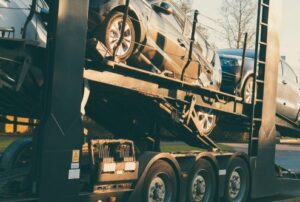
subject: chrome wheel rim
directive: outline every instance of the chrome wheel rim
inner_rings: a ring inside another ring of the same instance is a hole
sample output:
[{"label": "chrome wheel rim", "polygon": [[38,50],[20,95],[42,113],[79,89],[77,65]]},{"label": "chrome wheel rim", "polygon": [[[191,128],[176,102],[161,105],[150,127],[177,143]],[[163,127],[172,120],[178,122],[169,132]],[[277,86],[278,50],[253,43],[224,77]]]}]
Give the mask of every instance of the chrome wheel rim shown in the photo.
[{"label": "chrome wheel rim", "polygon": [[216,115],[215,115],[211,112],[203,111],[199,111],[198,113],[200,126],[201,130],[202,135],[203,134],[206,134],[210,132],[215,125],[215,123]]},{"label": "chrome wheel rim", "polygon": [[249,84],[245,87],[244,96],[244,102],[248,104],[251,104],[252,103],[253,91],[253,79],[252,81],[248,83]]},{"label": "chrome wheel rim", "polygon": [[192,185],[192,194],[193,200],[197,202],[201,202],[203,199],[205,195],[206,189],[206,183],[204,177],[199,174],[194,178]]},{"label": "chrome wheel rim", "polygon": [[239,168],[236,168],[231,174],[231,175],[229,179],[229,194],[230,198],[234,199],[238,197],[240,193],[241,189],[241,177],[238,171]]},{"label": "chrome wheel rim", "polygon": [[[112,51],[116,48],[119,41],[121,37],[121,35],[123,20],[121,19],[115,19],[111,24],[109,28],[109,38],[108,36],[109,47]],[[123,39],[120,45],[116,51],[116,56],[122,56],[126,55],[129,51],[132,43],[132,33],[130,27],[126,21],[125,26]]]},{"label": "chrome wheel rim", "polygon": [[157,176],[151,182],[150,187],[149,185],[148,196],[148,202],[161,202],[165,201],[166,193],[166,186],[164,182],[161,178]]}]

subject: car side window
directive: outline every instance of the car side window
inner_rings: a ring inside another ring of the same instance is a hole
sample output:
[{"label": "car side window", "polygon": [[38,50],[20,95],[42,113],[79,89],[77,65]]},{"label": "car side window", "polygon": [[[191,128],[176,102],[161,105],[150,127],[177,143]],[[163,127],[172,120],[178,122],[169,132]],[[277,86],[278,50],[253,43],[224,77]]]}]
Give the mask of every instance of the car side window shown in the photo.
[{"label": "car side window", "polygon": [[178,16],[177,10],[175,8],[172,4],[169,5],[172,7],[173,11],[173,13],[169,15],[164,15],[163,17],[175,28],[178,32],[183,33],[183,30],[184,26]]},{"label": "car side window", "polygon": [[173,14],[166,16],[166,18],[171,25],[177,30],[181,33],[183,32],[183,31],[182,27],[181,27]]},{"label": "car side window", "polygon": [[[169,22],[171,26],[172,26],[179,32],[182,34],[183,33],[184,25],[185,18],[182,15],[175,4],[171,3],[173,2],[166,1],[167,4],[170,5],[173,11],[173,13],[169,15],[163,14],[162,17],[163,18]],[[158,5],[165,1],[157,0],[147,0],[149,4],[154,5],[152,4]]]},{"label": "car side window", "polygon": [[284,77],[287,81],[292,81],[294,83],[298,83],[297,78],[297,77],[294,72],[291,68],[287,63],[283,61],[283,65]]},{"label": "car side window", "polygon": [[278,78],[282,78],[283,76],[283,64],[281,60],[278,66]]},{"label": "car side window", "polygon": [[37,9],[36,9],[39,13],[41,10],[42,9],[49,9],[48,5],[47,4],[44,0],[40,0],[38,1],[37,2]]}]

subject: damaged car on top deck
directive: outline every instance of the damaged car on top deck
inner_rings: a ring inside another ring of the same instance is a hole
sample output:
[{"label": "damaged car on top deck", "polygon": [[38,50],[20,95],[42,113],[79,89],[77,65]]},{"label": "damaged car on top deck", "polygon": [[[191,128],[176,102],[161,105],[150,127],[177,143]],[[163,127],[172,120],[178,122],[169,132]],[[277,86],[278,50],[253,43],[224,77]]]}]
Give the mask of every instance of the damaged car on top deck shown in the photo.
[{"label": "damaged car on top deck", "polygon": [[[185,13],[178,8],[175,3],[170,0],[159,1],[151,0],[131,0],[129,5],[128,16],[126,19],[125,27],[122,31],[125,7],[125,1],[113,0],[91,0],[89,8],[88,35],[88,40],[94,39],[103,43],[109,52],[115,56],[116,61],[122,62],[132,66],[141,68],[178,79],[202,87],[216,90],[220,90],[221,80],[221,67],[218,54],[202,35],[200,30],[196,29],[195,38],[193,42],[192,57],[189,58],[190,47],[193,23]],[[217,118],[215,112],[199,109],[199,117],[203,134],[207,135],[211,133],[215,126]],[[94,56],[93,60],[98,60]]]}]

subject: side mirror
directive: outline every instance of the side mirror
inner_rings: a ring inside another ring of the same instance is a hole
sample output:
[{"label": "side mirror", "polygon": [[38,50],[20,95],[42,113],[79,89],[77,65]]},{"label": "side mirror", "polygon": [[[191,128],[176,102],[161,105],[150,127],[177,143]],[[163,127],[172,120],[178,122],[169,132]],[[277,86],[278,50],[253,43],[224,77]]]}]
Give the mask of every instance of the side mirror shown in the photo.
[{"label": "side mirror", "polygon": [[161,2],[160,5],[155,4],[153,5],[153,9],[158,12],[166,15],[169,15],[173,13],[173,10],[170,4],[166,2]]},{"label": "side mirror", "polygon": [[49,13],[49,9],[42,8],[40,12],[40,16],[42,20],[44,23],[48,23]]}]

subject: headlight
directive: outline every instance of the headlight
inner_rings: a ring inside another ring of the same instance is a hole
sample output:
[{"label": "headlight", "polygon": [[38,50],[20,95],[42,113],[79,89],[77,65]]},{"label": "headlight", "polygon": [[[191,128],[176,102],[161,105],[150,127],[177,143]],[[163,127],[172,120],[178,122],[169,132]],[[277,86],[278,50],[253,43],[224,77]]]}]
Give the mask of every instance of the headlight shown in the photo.
[{"label": "headlight", "polygon": [[225,66],[236,67],[238,67],[236,66],[241,67],[242,63],[242,59],[240,58],[232,58],[222,57],[220,58],[222,67]]},{"label": "headlight", "polygon": [[240,68],[242,65],[242,59],[237,59],[237,63]]}]

